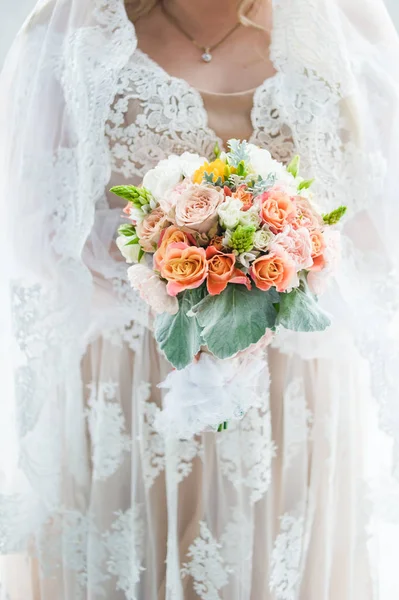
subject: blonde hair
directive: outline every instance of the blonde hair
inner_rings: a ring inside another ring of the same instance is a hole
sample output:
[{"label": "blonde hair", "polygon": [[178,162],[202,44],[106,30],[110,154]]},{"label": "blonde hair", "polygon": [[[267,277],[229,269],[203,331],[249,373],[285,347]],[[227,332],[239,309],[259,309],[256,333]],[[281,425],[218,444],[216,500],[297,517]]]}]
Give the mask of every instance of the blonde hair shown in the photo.
[{"label": "blonde hair", "polygon": [[[147,14],[158,4],[159,0],[125,0],[125,3],[129,10],[129,15],[133,22],[137,21],[141,17]],[[251,8],[260,3],[261,0],[240,0],[238,3],[237,12],[239,21],[242,25],[254,27],[258,29],[262,29],[264,28],[251,20],[246,16]]]}]

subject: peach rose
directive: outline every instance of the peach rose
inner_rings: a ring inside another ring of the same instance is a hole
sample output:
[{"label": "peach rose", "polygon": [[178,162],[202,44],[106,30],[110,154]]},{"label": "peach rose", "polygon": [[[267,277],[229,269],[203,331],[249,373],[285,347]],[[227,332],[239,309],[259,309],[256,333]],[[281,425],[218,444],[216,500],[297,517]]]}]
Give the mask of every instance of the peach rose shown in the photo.
[{"label": "peach rose", "polygon": [[314,210],[310,203],[308,199],[304,197],[299,196],[295,198],[296,210],[296,216],[292,223],[292,228],[297,229],[304,227],[310,230],[321,227],[323,223],[321,216]]},{"label": "peach rose", "polygon": [[232,195],[232,197],[238,199],[242,202],[243,206],[242,205],[242,210],[245,211],[249,210],[253,205],[253,193],[249,192],[246,186],[247,185],[242,185],[237,188],[237,190]]},{"label": "peach rose", "polygon": [[277,244],[273,244],[273,249],[269,254],[261,256],[253,262],[250,270],[250,274],[256,286],[260,289],[266,291],[275,286],[278,292],[284,292],[289,288],[296,275],[295,263],[285,249]]},{"label": "peach rose", "polygon": [[312,254],[312,244],[309,230],[303,227],[296,230],[289,226],[281,233],[274,238],[273,243],[277,243],[285,249],[294,261],[298,270],[308,269],[313,265]]},{"label": "peach rose", "polygon": [[161,208],[156,208],[144,218],[142,222],[137,225],[136,230],[137,235],[139,238],[141,247],[147,252],[155,252],[158,243],[161,235],[162,230],[166,227],[169,221],[167,217]]},{"label": "peach rose", "polygon": [[224,195],[222,191],[212,186],[193,184],[189,184],[182,192],[176,203],[174,220],[176,224],[181,227],[187,227],[202,233],[206,233],[216,224],[218,219],[217,210],[218,206],[224,201]]},{"label": "peach rose", "polygon": [[324,252],[326,248],[323,231],[319,230],[315,230],[310,233],[312,248],[312,254],[313,264],[310,268],[310,271],[320,271],[324,268],[325,264]]},{"label": "peach rose", "polygon": [[235,267],[236,258],[234,254],[224,254],[212,246],[209,246],[206,251],[206,256],[208,263],[208,269],[207,288],[210,295],[218,295],[227,287],[228,283],[242,284],[247,286],[250,290],[250,282],[244,273]]},{"label": "peach rose", "polygon": [[341,253],[341,236],[339,231],[329,228],[327,228],[323,233],[325,245],[325,249],[323,253],[323,257],[325,262],[323,269],[319,271],[312,270],[308,275],[307,280],[309,286],[312,292],[317,295],[321,295],[326,289],[329,282],[337,270]]},{"label": "peach rose", "polygon": [[189,233],[184,231],[173,225],[171,225],[162,231],[161,234],[158,246],[158,250],[154,253],[154,268],[158,271],[160,271],[161,266],[160,266],[165,256],[165,253],[168,246],[173,243],[183,243],[189,246],[191,245],[196,246],[196,242],[193,236]]},{"label": "peach rose", "polygon": [[286,193],[278,189],[271,189],[271,190],[262,194],[259,198],[261,205],[260,215],[263,223],[268,225],[271,231],[276,234],[284,230],[285,226],[291,222],[292,222],[296,214],[296,209],[294,200]]},{"label": "peach rose", "polygon": [[198,288],[206,278],[208,273],[208,266],[205,249],[194,246],[189,246],[183,243],[176,243],[168,245],[164,258],[160,265],[161,276],[168,281],[167,288],[168,295],[175,296],[180,292],[189,289]]}]

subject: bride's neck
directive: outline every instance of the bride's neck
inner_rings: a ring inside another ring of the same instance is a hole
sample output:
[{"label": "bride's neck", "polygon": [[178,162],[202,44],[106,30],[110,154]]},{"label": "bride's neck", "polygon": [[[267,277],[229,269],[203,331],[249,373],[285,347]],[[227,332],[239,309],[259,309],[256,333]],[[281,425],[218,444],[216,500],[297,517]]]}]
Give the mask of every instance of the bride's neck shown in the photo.
[{"label": "bride's neck", "polygon": [[[210,30],[220,27],[226,28],[229,25],[234,25],[237,21],[237,9],[239,2],[232,0],[196,0],[194,3],[193,0],[160,0],[166,11],[178,18],[180,22],[185,23],[192,31],[196,29],[203,32],[205,26]],[[263,3],[258,1],[253,3],[253,9]],[[251,9],[251,13],[256,11]]]}]

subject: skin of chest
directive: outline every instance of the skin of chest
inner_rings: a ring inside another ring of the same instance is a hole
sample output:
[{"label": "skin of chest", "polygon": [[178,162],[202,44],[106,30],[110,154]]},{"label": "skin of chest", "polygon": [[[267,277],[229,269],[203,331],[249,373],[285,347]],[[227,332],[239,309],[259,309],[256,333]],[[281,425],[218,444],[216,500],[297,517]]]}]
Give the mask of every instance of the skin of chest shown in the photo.
[{"label": "skin of chest", "polygon": [[[194,88],[215,93],[234,93],[255,88],[268,77],[272,76],[275,72],[269,57],[269,43],[270,37],[266,30],[261,30],[251,27],[241,26],[217,48],[212,53],[212,62],[206,63],[201,60],[202,51],[191,42],[168,20],[160,7],[156,7],[147,15],[139,19],[135,24],[139,48],[149,56],[171,75],[185,80]],[[211,38],[217,41],[230,29],[225,27],[219,31],[199,31],[196,36],[197,42],[207,44]]]}]

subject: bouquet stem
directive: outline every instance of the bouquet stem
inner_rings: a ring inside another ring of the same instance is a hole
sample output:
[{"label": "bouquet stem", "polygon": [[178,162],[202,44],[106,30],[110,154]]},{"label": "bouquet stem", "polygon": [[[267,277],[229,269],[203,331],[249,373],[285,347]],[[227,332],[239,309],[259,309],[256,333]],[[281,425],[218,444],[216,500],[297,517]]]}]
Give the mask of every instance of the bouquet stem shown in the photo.
[{"label": "bouquet stem", "polygon": [[228,428],[228,422],[226,421],[219,425],[219,426],[217,430],[218,432],[222,432],[223,430],[227,430]]}]

